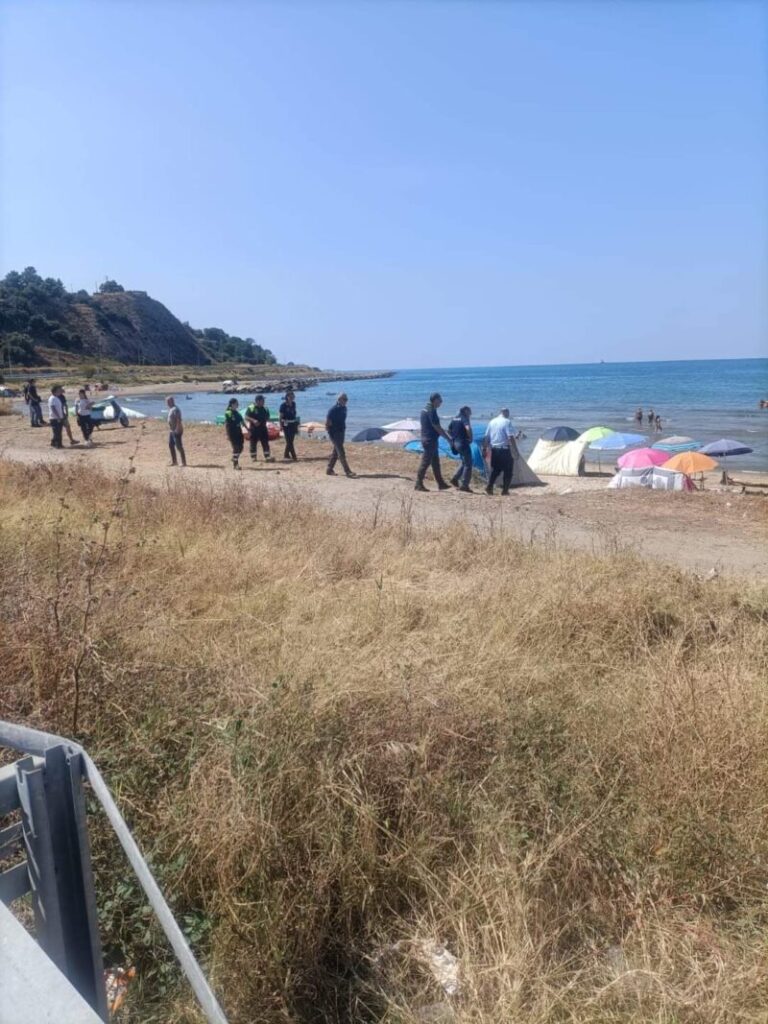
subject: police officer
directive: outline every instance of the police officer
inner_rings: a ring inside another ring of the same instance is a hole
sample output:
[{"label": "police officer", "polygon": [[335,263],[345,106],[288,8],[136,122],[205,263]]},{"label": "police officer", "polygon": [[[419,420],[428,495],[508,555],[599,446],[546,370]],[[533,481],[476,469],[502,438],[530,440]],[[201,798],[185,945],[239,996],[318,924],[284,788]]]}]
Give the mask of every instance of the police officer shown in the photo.
[{"label": "police officer", "polygon": [[440,393],[433,393],[430,397],[420,415],[421,437],[423,452],[417,472],[415,490],[424,492],[428,490],[424,485],[424,478],[427,471],[431,468],[439,490],[445,490],[449,488],[442,475],[438,450],[438,441],[441,436],[450,444],[451,439],[441,425],[437,411],[443,402]]},{"label": "police officer", "polygon": [[244,419],[239,410],[239,403],[237,398],[231,398],[224,415],[226,432],[232,449],[232,461],[234,470],[240,470],[239,459],[244,447],[243,429],[245,425]]},{"label": "police officer", "polygon": [[247,407],[245,417],[249,429],[250,449],[250,457],[255,462],[257,458],[257,447],[259,443],[262,445],[265,461],[274,461],[270,451],[270,446],[267,426],[270,419],[270,411],[265,406],[264,396],[260,394],[255,396],[254,402]]}]

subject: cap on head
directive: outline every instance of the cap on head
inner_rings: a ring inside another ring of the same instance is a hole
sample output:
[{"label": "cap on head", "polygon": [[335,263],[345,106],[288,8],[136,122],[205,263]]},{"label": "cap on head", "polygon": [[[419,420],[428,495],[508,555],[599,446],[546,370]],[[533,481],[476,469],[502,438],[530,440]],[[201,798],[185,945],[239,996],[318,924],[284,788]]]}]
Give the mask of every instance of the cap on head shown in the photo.
[{"label": "cap on head", "polygon": [[440,393],[436,392],[429,395],[429,402],[433,404],[437,402],[442,402],[442,397]]},{"label": "cap on head", "polygon": [[255,400],[258,404],[258,402],[264,402],[264,395],[262,394],[258,394],[255,396]]},{"label": "cap on head", "polygon": [[348,398],[347,394],[344,392],[342,392],[338,394],[337,398],[337,402],[345,402],[349,399]]}]

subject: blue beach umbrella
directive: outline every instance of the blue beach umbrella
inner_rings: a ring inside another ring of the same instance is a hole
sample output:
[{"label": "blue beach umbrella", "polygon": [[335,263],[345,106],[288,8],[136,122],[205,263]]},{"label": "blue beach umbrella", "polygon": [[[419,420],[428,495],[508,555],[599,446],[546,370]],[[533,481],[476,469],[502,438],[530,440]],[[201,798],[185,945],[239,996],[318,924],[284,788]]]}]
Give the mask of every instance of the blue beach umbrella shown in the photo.
[{"label": "blue beach umbrella", "polygon": [[578,431],[570,427],[563,425],[551,428],[541,434],[541,439],[556,441],[572,441],[577,439],[580,435]]},{"label": "blue beach umbrella", "polygon": [[[723,438],[710,443],[701,448],[701,452],[710,456],[724,459],[732,456],[749,454],[753,452],[752,448],[740,442],[730,439]],[[722,483],[728,483],[727,472],[724,463],[723,468]]]},{"label": "blue beach umbrella", "polygon": [[723,438],[707,444],[700,449],[701,452],[716,458],[737,455],[751,454],[754,449],[738,441]]},{"label": "blue beach umbrella", "polygon": [[598,450],[613,451],[623,450],[632,446],[646,441],[646,436],[632,433],[614,432],[613,433],[597,439],[589,445],[590,449]]}]

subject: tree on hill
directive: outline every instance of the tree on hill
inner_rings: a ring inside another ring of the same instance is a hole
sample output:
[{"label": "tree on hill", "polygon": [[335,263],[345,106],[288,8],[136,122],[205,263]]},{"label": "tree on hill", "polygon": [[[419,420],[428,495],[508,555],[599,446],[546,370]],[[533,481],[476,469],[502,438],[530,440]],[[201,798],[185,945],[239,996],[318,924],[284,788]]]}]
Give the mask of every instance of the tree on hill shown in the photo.
[{"label": "tree on hill", "polygon": [[121,293],[125,291],[124,287],[117,282],[111,279],[106,279],[99,287],[99,292],[103,294],[110,293]]}]

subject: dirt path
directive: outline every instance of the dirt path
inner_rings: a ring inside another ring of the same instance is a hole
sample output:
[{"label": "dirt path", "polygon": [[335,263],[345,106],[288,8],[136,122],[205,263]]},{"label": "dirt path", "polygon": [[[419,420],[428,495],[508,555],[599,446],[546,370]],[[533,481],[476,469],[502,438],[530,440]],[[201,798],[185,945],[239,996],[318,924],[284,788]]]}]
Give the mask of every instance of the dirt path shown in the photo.
[{"label": "dirt path", "polygon": [[[371,523],[375,517],[398,518],[418,527],[464,520],[483,532],[503,531],[527,541],[557,543],[601,553],[624,549],[705,575],[713,571],[764,580],[768,578],[768,498],[711,489],[697,494],[606,490],[607,477],[546,478],[546,487],[517,489],[507,498],[437,491],[429,481],[430,494],[414,493],[415,455],[377,445],[348,445],[349,458],[358,479],[326,476],[324,464],[331,447],[323,440],[300,440],[296,445],[301,460],[293,465],[280,461],[282,443],[273,446],[278,462],[251,464],[246,451],[238,480],[245,486],[276,494],[308,497],[337,513]],[[195,482],[222,488],[235,478],[222,428],[194,424],[186,427],[185,440],[190,466],[185,470],[169,469],[165,424],[151,420],[128,429],[106,428],[95,433],[95,449],[78,447],[57,451],[50,448],[48,429],[32,430],[21,416],[0,417],[0,456],[18,461],[89,465],[116,472],[124,470],[133,454],[137,478],[165,485]]]}]

